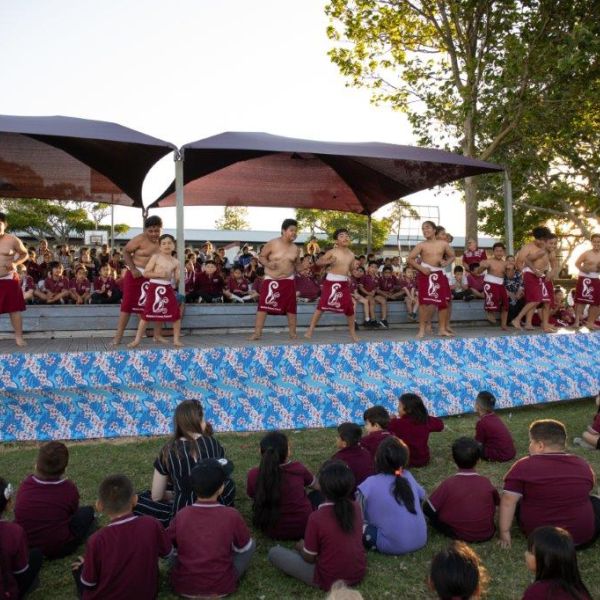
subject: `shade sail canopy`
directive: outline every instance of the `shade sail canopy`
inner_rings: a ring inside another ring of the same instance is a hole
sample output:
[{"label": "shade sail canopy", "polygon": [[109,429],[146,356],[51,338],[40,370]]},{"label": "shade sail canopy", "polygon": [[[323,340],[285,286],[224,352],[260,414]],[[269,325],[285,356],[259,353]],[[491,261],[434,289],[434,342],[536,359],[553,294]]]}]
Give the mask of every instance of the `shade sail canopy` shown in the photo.
[{"label": "shade sail canopy", "polygon": [[0,197],[13,198],[37,198],[63,200],[83,200],[143,208],[142,197],[142,187],[144,179],[154,164],[168,153],[176,150],[175,145],[114,123],[60,116],[37,117],[0,115]]},{"label": "shade sail canopy", "polygon": [[[500,166],[440,150],[380,143],[337,143],[289,138],[263,133],[229,132],[187,144],[183,147],[184,163],[185,205],[260,206],[329,209],[370,215],[387,203],[421,190],[471,176],[504,170]],[[152,206],[168,207],[176,204],[174,182]]]}]

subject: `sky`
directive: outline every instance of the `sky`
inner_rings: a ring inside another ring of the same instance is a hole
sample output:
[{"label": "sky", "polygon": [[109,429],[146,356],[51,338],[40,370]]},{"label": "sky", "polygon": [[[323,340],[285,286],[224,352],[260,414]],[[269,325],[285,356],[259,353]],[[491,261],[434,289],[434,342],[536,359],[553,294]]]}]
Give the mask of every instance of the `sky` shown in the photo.
[{"label": "sky", "polygon": [[[22,2],[8,0],[0,3],[0,72],[2,76],[0,115],[64,115],[116,122],[179,145],[226,131],[262,131],[286,136],[335,141],[378,141],[401,144],[416,143],[405,116],[385,106],[373,106],[368,90],[351,88],[326,54],[331,45],[325,33],[328,21],[322,0],[178,0],[174,2],[151,0],[29,0]],[[428,191],[406,197],[414,205],[439,206],[441,222],[455,235],[464,235],[464,207],[457,193]],[[249,208],[250,228],[277,231],[283,218],[294,215],[292,209]],[[149,204],[173,177],[173,160],[167,157],[151,172],[144,187],[144,202]],[[223,207],[190,207],[185,210],[186,228],[212,228]],[[141,225],[141,211],[117,206],[114,221],[136,226]],[[152,212],[162,217],[166,227],[175,227],[175,209],[160,209]],[[386,215],[385,208],[374,216]]]}]

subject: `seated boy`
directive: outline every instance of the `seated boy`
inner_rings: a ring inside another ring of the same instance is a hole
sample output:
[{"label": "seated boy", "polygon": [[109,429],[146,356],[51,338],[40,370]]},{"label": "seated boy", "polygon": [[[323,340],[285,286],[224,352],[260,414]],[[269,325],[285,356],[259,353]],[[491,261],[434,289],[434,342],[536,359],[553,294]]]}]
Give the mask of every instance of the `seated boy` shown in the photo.
[{"label": "seated boy", "polygon": [[217,271],[217,267],[214,261],[208,259],[204,264],[203,270],[198,276],[196,280],[196,288],[201,301],[207,303],[223,302],[223,294],[224,282],[222,276]]},{"label": "seated boy", "polygon": [[360,441],[360,445],[368,451],[374,459],[378,446],[387,436],[392,435],[387,430],[390,420],[389,412],[382,406],[376,405],[366,410],[363,415],[367,435],[363,436]]},{"label": "seated boy", "polygon": [[299,272],[295,274],[296,295],[299,302],[313,302],[317,300],[321,293],[321,287],[313,273],[311,265],[306,265],[307,261],[303,261]]},{"label": "seated boy", "polygon": [[23,263],[16,265],[16,270],[20,280],[20,284],[24,299],[27,304],[32,304],[34,300],[34,292],[36,288],[36,285],[32,276],[28,275],[25,265]]},{"label": "seated boy", "polygon": [[453,274],[449,276],[449,283],[452,294],[453,300],[463,300],[468,301],[472,298],[472,294],[470,293],[467,275],[465,275],[463,267],[459,265],[454,267]]},{"label": "seated boy", "polygon": [[43,284],[43,290],[45,294],[43,298],[37,295],[38,298],[48,304],[63,304],[69,300],[71,296],[69,282],[68,278],[63,275],[63,266],[59,261],[54,261],[49,264],[49,273]]},{"label": "seated boy", "polygon": [[379,287],[378,266],[375,261],[371,261],[368,266],[367,272],[360,280],[358,286],[358,290],[369,302],[371,316],[374,320],[375,314],[375,308],[376,304],[380,304],[382,320],[378,322],[383,328],[389,328],[387,320],[387,300],[379,294]]},{"label": "seated boy", "polygon": [[470,271],[467,275],[468,287],[468,291],[471,297],[479,299],[483,299],[485,295],[483,289],[485,284],[483,275],[477,274],[477,272],[480,266],[480,263],[472,263],[470,266]]},{"label": "seated boy", "polygon": [[90,506],[79,507],[79,493],[75,484],[64,477],[69,458],[68,448],[62,442],[52,441],[42,445],[39,450],[34,474],[27,477],[20,486],[16,496],[14,512],[15,521],[22,526],[27,535],[28,543],[31,548],[39,548],[49,558],[60,558],[72,553],[88,534],[94,522],[94,509]]},{"label": "seated boy", "polygon": [[79,592],[85,600],[112,598],[156,599],[158,588],[158,558],[168,556],[172,551],[172,545],[166,531],[157,520],[147,516],[136,516],[131,513],[137,501],[131,481],[125,475],[113,475],[104,479],[100,486],[96,505],[98,510],[110,519],[110,523],[92,535],[88,541],[84,558],[80,557],[73,565],[73,574]]},{"label": "seated boy", "polygon": [[78,266],[75,272],[75,277],[70,280],[69,286],[71,297],[75,304],[87,304],[91,296],[91,284],[87,276],[87,269],[83,266]]},{"label": "seated boy", "polygon": [[403,300],[405,296],[405,293],[398,279],[394,274],[391,265],[385,265],[382,270],[382,275],[379,277],[378,282],[377,294],[389,301],[399,300]]},{"label": "seated boy", "polygon": [[219,597],[235,592],[238,581],[247,569],[256,547],[242,516],[236,509],[219,504],[217,499],[223,492],[227,474],[225,468],[218,459],[206,459],[201,461],[192,469],[190,477],[190,486],[198,498],[195,503],[180,510],[171,522],[167,531],[177,548],[177,560],[171,572],[171,584],[177,594],[188,597]]},{"label": "seated boy", "polygon": [[340,424],[337,429],[338,435],[336,443],[339,450],[332,456],[332,460],[340,460],[346,463],[353,473],[355,478],[356,486],[363,482],[366,478],[374,474],[374,462],[371,453],[360,445],[362,431],[359,425],[349,422]]},{"label": "seated boy", "polygon": [[566,428],[560,421],[548,419],[535,421],[529,427],[529,455],[517,461],[504,477],[504,490],[501,498],[498,527],[501,546],[506,548],[511,546],[511,525],[518,505],[517,520],[524,534],[528,535],[538,527],[549,525],[566,529],[571,535],[576,545],[581,548],[590,544],[598,537],[600,518],[600,499],[590,494],[595,489],[596,477],[589,463],[582,458],[566,453]]},{"label": "seated boy", "polygon": [[122,295],[111,273],[112,271],[110,265],[105,263],[100,267],[98,277],[95,278],[93,284],[93,292],[91,298],[91,304],[115,304],[119,302]]},{"label": "seated boy", "polygon": [[434,528],[446,536],[468,542],[479,542],[489,540],[495,534],[494,516],[500,500],[499,494],[488,478],[476,473],[475,468],[480,456],[479,444],[473,438],[463,437],[456,440],[452,446],[453,459],[458,468],[458,472],[441,483],[423,504],[423,511]]},{"label": "seated boy", "polygon": [[476,426],[475,439],[481,446],[482,458],[490,461],[505,462],[513,459],[517,453],[512,436],[506,425],[502,420],[494,411],[496,400],[494,396],[488,391],[481,391],[476,398],[475,409],[480,418],[477,422]]},{"label": "seated boy", "polygon": [[223,292],[223,295],[231,302],[245,303],[250,302],[254,302],[258,299],[258,295],[251,287],[249,280],[244,275],[242,268],[239,266],[235,266],[232,270],[230,277],[227,280],[227,284],[226,288]]}]

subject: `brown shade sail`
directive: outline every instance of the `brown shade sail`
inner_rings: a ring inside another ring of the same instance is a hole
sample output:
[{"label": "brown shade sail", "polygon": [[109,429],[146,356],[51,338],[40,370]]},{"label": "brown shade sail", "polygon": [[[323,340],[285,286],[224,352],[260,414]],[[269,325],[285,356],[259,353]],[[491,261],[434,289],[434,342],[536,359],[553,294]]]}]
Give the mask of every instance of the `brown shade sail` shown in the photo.
[{"label": "brown shade sail", "polygon": [[[386,204],[412,193],[466,177],[504,170],[500,166],[440,150],[380,143],[349,143],[327,142],[289,138],[263,133],[229,132],[183,145],[185,205],[261,206],[328,209],[365,214],[371,214]],[[176,205],[174,182],[152,206],[167,207]]]},{"label": "brown shade sail", "polygon": [[142,187],[144,179],[154,164],[162,157],[176,149],[175,145],[114,123],[59,116],[36,117],[0,115],[0,197],[11,198],[34,198],[99,202],[143,208],[142,199]]}]

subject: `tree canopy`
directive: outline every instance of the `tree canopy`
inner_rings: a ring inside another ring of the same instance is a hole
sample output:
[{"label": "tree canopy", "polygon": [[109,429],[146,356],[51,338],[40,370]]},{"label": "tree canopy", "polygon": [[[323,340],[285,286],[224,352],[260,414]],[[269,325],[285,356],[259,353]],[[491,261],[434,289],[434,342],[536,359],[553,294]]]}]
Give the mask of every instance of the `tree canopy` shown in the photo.
[{"label": "tree canopy", "polygon": [[223,212],[223,217],[215,221],[216,228],[219,230],[245,230],[249,229],[248,216],[248,209],[245,207],[231,207],[225,206]]}]

